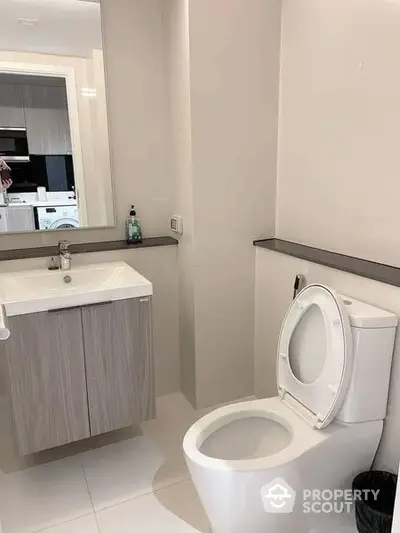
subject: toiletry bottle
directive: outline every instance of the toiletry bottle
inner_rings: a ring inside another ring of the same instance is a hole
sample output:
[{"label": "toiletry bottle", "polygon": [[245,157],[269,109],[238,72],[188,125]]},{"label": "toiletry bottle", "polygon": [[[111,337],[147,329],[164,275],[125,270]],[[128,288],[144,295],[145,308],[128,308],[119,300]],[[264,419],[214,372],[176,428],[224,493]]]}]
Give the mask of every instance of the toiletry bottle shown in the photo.
[{"label": "toiletry bottle", "polygon": [[135,244],[142,243],[142,234],[141,223],[140,219],[136,216],[136,212],[133,204],[131,208],[130,214],[126,222],[127,238],[127,244]]}]

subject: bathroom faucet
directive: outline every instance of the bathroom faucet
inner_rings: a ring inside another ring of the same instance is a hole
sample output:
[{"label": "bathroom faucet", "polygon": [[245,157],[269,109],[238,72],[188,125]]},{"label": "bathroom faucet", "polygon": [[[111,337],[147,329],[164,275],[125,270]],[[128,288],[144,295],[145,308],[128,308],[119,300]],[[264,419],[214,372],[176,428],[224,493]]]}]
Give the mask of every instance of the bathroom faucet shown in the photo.
[{"label": "bathroom faucet", "polygon": [[71,269],[71,258],[72,260],[71,254],[69,250],[70,243],[67,241],[60,241],[59,244],[60,262],[61,270],[66,271]]}]

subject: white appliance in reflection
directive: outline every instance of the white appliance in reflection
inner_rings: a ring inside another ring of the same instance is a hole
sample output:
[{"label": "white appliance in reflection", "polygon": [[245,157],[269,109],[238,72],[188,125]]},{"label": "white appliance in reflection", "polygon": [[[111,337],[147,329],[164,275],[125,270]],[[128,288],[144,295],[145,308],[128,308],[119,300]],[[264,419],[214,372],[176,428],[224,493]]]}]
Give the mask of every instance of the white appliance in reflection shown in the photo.
[{"label": "white appliance in reflection", "polygon": [[26,205],[10,205],[8,206],[0,207],[0,233],[21,232],[35,231],[35,224],[33,210],[32,206]]},{"label": "white appliance in reflection", "polygon": [[60,206],[49,206],[37,207],[35,208],[36,214],[36,221],[37,229],[42,230],[67,229],[75,228],[79,227],[78,209],[76,205],[62,205]]}]

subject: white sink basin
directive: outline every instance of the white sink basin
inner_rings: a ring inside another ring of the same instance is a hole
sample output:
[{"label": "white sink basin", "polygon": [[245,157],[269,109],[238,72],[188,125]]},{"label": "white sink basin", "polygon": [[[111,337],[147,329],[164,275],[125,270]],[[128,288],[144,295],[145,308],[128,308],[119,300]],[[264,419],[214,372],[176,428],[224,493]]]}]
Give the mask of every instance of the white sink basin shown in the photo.
[{"label": "white sink basin", "polygon": [[76,267],[68,271],[56,271],[40,270],[26,271],[4,274],[0,274],[0,304],[4,304],[8,316],[20,315],[62,308],[78,306],[124,299],[150,296],[153,292],[152,284],[127,264],[123,262],[116,262]]}]

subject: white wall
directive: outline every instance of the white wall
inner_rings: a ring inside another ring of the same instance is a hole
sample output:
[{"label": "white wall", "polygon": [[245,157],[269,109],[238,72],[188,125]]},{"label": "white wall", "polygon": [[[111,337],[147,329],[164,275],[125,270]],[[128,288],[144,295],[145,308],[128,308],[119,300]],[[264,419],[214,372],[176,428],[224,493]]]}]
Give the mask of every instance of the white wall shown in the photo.
[{"label": "white wall", "polygon": [[168,102],[167,103],[164,50],[166,29],[162,17],[163,0],[101,0],[104,19],[105,55],[110,128],[110,138],[117,221],[117,228],[2,236],[0,240],[0,249],[31,247],[57,244],[59,240],[66,239],[77,242],[116,240],[125,238],[124,220],[128,214],[131,203],[135,203],[143,222],[145,236],[154,236],[168,233],[170,215],[174,197],[174,188],[167,148]]},{"label": "white wall", "polygon": [[[153,309],[154,347],[155,358],[156,390],[157,396],[179,391],[179,358],[178,303],[178,279],[177,264],[178,246],[166,246],[168,247],[147,248],[85,254],[77,254],[72,257],[74,266],[114,261],[125,261],[151,281],[154,288]],[[47,258],[34,259],[0,262],[0,272],[8,272],[41,268],[45,268],[49,265]]]},{"label": "white wall", "polygon": [[[87,204],[93,206],[90,213],[88,215],[89,225],[94,226],[107,225],[94,222],[97,220],[109,221],[114,220],[114,202],[112,196],[112,174],[110,154],[110,136],[108,120],[107,101],[107,97],[105,81],[105,68],[103,51],[99,49],[94,49],[88,64],[91,68],[88,74],[90,88],[94,88],[96,92],[96,98],[89,98],[90,112],[90,119],[92,139],[92,149],[94,158],[92,183],[91,191],[88,190],[88,186],[85,182],[85,189]],[[91,198],[99,198],[96,206]]]},{"label": "white wall", "polygon": [[[395,313],[400,317],[400,288],[398,288],[277,253],[257,248],[256,255],[256,318],[255,385],[256,395],[261,396],[276,396],[276,373],[275,368],[278,339],[281,323],[291,301],[295,275],[301,273],[305,275],[308,283],[321,283],[332,287],[341,293]],[[391,470],[397,472],[400,456],[400,382],[400,335],[397,335],[391,378],[388,413],[384,428],[384,434],[376,461],[376,467]]]},{"label": "white wall", "polygon": [[283,0],[279,162],[277,208],[277,237],[396,265],[400,264],[398,221],[400,189],[400,162],[399,151],[400,129],[400,2],[379,0]]}]

